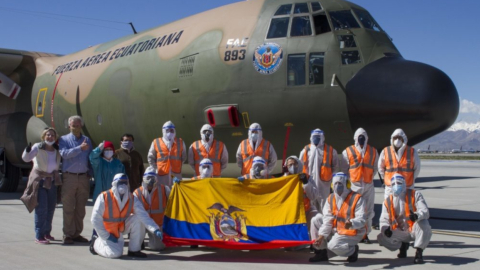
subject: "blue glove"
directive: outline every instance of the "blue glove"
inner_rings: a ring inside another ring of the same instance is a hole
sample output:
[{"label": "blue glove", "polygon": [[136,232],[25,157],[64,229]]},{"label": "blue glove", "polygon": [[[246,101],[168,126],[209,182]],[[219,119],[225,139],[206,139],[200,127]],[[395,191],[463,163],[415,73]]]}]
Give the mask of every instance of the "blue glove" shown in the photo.
[{"label": "blue glove", "polygon": [[243,182],[245,179],[245,177],[241,176],[239,178],[238,176],[238,181],[243,183]]},{"label": "blue glove", "polygon": [[179,184],[180,183],[180,179],[179,179],[176,177],[173,178],[173,183],[175,184]]},{"label": "blue glove", "polygon": [[157,229],[157,230],[154,231],[155,236],[159,237],[162,241],[163,239],[163,233],[161,231]]},{"label": "blue glove", "polygon": [[107,240],[108,240],[114,243],[118,243],[118,238],[117,238],[112,234],[110,234],[110,235]]}]

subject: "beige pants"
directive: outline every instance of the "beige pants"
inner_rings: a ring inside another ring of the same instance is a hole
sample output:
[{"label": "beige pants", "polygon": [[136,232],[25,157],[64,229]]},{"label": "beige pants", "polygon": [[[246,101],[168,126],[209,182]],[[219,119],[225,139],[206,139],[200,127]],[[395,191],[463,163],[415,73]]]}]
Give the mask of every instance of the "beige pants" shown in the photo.
[{"label": "beige pants", "polygon": [[74,238],[79,236],[83,230],[83,222],[86,212],[85,207],[89,197],[90,187],[89,179],[87,175],[77,175],[65,173],[63,175],[63,183],[61,196],[63,205],[63,230],[64,236]]}]

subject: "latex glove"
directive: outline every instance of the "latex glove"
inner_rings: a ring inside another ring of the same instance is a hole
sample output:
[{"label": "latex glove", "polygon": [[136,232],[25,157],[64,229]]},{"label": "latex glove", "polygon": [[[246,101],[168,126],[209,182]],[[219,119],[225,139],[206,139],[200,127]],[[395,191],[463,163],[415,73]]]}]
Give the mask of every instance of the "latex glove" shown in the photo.
[{"label": "latex glove", "polygon": [[418,220],[418,215],[414,213],[415,214],[410,214],[409,217],[410,220],[414,222]]},{"label": "latex glove", "polygon": [[29,153],[32,149],[32,144],[30,141],[29,145],[25,148],[26,153]]},{"label": "latex glove", "polygon": [[113,242],[114,243],[118,243],[118,238],[117,238],[112,234],[111,233],[107,240]]},{"label": "latex glove", "polygon": [[104,145],[105,141],[104,141],[98,145],[98,147],[102,152],[104,149]]},{"label": "latex glove", "polygon": [[163,233],[159,230],[158,229],[154,231],[155,236],[161,238],[159,239],[163,240]]},{"label": "latex glove", "polygon": [[390,228],[389,226],[384,232],[385,236],[389,238],[391,237],[393,233]]},{"label": "latex glove", "polygon": [[173,178],[173,183],[175,184],[179,184],[180,183],[180,179],[176,177]]},{"label": "latex glove", "polygon": [[308,178],[306,174],[305,173],[301,173],[300,175],[299,173],[299,179],[303,184],[307,184],[308,182]]},{"label": "latex glove", "polygon": [[242,184],[245,179],[245,177],[241,176],[237,178],[239,182],[242,182]]}]

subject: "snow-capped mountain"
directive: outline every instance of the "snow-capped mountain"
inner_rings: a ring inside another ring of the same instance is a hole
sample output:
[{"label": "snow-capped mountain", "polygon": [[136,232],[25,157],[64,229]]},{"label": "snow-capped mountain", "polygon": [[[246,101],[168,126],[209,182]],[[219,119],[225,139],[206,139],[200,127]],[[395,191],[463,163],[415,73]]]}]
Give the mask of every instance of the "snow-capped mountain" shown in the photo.
[{"label": "snow-capped mountain", "polygon": [[469,132],[480,133],[480,121],[476,123],[471,123],[463,121],[461,121],[453,124],[447,131],[456,131],[463,130]]}]

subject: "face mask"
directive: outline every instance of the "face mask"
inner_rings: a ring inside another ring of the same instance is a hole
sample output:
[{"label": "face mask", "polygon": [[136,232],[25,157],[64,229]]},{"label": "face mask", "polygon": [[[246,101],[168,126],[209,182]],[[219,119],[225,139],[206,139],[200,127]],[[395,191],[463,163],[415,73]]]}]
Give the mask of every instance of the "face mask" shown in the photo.
[{"label": "face mask", "polygon": [[202,134],[203,138],[205,142],[209,142],[210,140],[211,135],[209,134]]},{"label": "face mask", "polygon": [[105,158],[110,159],[113,155],[114,154],[113,151],[109,150],[105,151],[104,150],[103,154]]},{"label": "face mask", "polygon": [[403,186],[401,185],[393,185],[392,189],[394,196],[398,197],[402,192],[403,188]]},{"label": "face mask", "polygon": [[358,141],[359,145],[362,146],[364,145],[366,140],[365,137],[361,136],[359,136]]},{"label": "face mask", "polygon": [[398,148],[400,148],[403,144],[403,142],[401,140],[397,139],[394,141],[394,146]]},{"label": "face mask", "polygon": [[80,128],[76,128],[70,127],[70,130],[72,134],[76,136],[80,136],[81,134],[82,129]]},{"label": "face mask", "polygon": [[121,144],[122,148],[130,150],[128,149],[131,149],[133,146],[133,142],[131,141],[122,141]]},{"label": "face mask", "polygon": [[171,141],[172,140],[174,139],[175,135],[175,133],[173,133],[169,132],[171,133],[166,133],[166,136],[167,140]]},{"label": "face mask", "polygon": [[288,170],[290,174],[296,174],[297,172],[297,168],[293,165],[292,165],[288,167]]},{"label": "face mask", "polygon": [[344,185],[342,184],[336,184],[334,190],[337,195],[342,195],[344,190]]},{"label": "face mask", "polygon": [[263,167],[258,166],[258,168],[257,166],[254,170],[254,176],[257,178],[263,177],[265,175],[265,171]]},{"label": "face mask", "polygon": [[206,168],[202,168],[201,171],[201,176],[204,177],[210,177],[211,175],[210,168],[208,167]]},{"label": "face mask", "polygon": [[124,184],[117,186],[117,189],[120,195],[124,195],[126,193],[127,189],[127,185],[122,185]]},{"label": "face mask", "polygon": [[251,139],[253,142],[257,142],[258,138],[258,134],[254,133],[251,134]]},{"label": "face mask", "polygon": [[318,145],[320,141],[320,137],[318,136],[316,136],[312,138],[312,141],[314,145]]},{"label": "face mask", "polygon": [[47,145],[52,146],[55,142],[56,141],[48,142],[50,141],[45,141],[45,142]]}]

